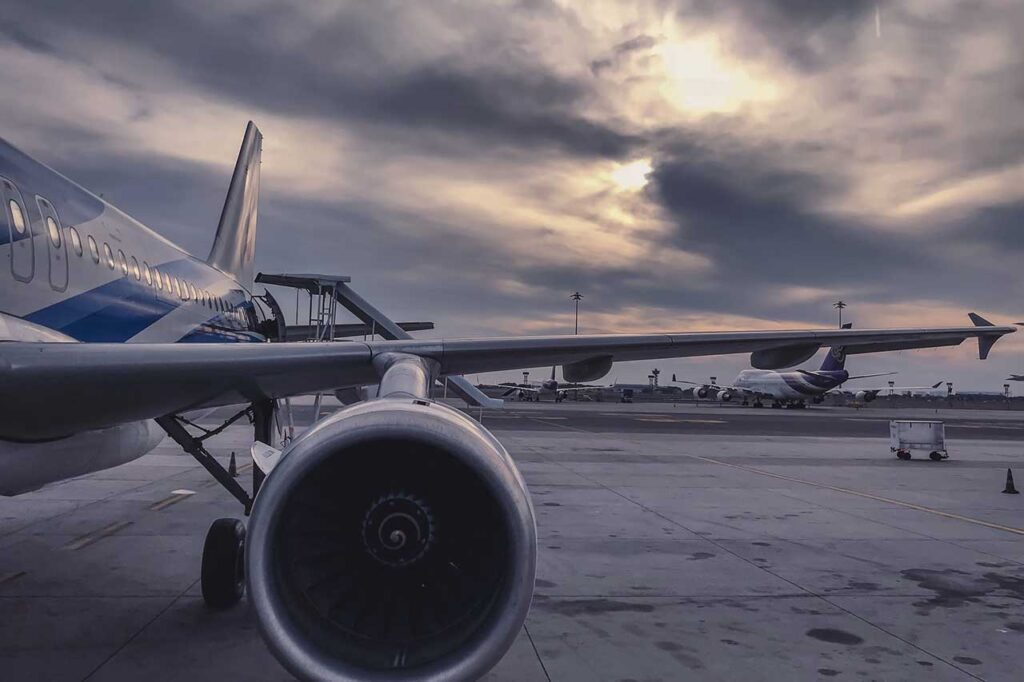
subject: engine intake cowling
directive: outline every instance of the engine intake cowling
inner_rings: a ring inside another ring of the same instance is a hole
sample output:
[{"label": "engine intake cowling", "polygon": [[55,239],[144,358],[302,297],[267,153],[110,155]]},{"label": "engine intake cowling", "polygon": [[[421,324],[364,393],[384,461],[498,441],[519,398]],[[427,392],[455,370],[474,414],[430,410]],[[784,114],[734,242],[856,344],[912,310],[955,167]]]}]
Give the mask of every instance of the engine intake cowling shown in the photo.
[{"label": "engine intake cowling", "polygon": [[732,393],[729,391],[724,389],[717,392],[716,397],[717,401],[727,402],[731,401],[732,397]]},{"label": "engine intake cowling", "polygon": [[486,429],[463,414],[439,404],[417,399],[388,399],[365,402],[339,411],[293,442],[263,485],[250,519],[246,550],[248,590],[264,637],[280,661],[299,678],[345,680],[459,680],[479,678],[503,656],[520,631],[532,598],[536,560],[536,527],[529,494],[508,453]]}]

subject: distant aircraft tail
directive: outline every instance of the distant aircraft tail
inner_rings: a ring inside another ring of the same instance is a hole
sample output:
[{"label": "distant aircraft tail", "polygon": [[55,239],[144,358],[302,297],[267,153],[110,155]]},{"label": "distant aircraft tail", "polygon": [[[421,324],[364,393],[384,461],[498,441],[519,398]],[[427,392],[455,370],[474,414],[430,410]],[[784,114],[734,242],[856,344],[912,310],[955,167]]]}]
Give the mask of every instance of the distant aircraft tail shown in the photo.
[{"label": "distant aircraft tail", "polygon": [[251,120],[247,126],[223,208],[213,246],[207,261],[210,265],[233,277],[247,289],[253,286],[253,261],[255,245],[261,157],[262,134]]},{"label": "distant aircraft tail", "polygon": [[[845,362],[846,356],[845,347],[841,346],[835,346],[830,348],[820,368],[820,371],[840,371],[845,369]],[[852,328],[852,323],[846,323],[842,325],[843,330]]]}]

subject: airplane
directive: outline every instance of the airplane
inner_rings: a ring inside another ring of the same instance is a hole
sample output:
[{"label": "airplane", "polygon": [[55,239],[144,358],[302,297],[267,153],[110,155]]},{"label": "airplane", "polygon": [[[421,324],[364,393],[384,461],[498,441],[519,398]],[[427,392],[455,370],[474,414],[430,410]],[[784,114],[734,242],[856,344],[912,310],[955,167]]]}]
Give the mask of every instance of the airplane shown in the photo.
[{"label": "airplane", "polygon": [[481,388],[505,390],[500,397],[505,398],[514,395],[518,400],[530,402],[535,401],[540,402],[543,396],[551,396],[556,403],[561,403],[567,398],[569,393],[576,393],[598,391],[608,388],[612,388],[612,385],[601,385],[567,386],[563,383],[559,383],[556,378],[556,367],[552,366],[550,379],[538,382],[518,384],[513,382],[497,384],[485,384],[478,386]]},{"label": "airplane", "polygon": [[[842,392],[850,394],[856,403],[865,403],[873,401],[881,391],[887,390],[897,392],[934,390],[941,386],[941,381],[930,386],[904,387],[893,386],[861,388],[851,391],[841,391],[840,387],[847,381],[896,374],[892,372],[852,376],[844,369],[847,351],[843,346],[833,346],[829,351],[819,369],[815,371],[798,369],[791,371],[780,371],[760,369],[748,369],[740,372],[732,385],[723,386],[712,382],[703,383],[677,379],[674,373],[671,381],[699,386],[693,392],[699,398],[730,402],[735,396],[741,396],[743,405],[751,404],[755,408],[762,408],[765,401],[770,401],[773,408],[806,408],[808,400],[819,404],[827,393]],[[853,325],[848,323],[841,328],[850,329]],[[977,323],[986,322],[980,316]]]},{"label": "airplane", "polygon": [[[567,382],[597,381],[617,362],[749,352],[754,367],[777,369],[803,362],[821,347],[840,345],[853,352],[956,345],[976,337],[983,360],[996,340],[1016,329],[979,320],[966,327],[839,330],[746,331],[417,340],[356,294],[341,276],[333,278],[332,293],[384,339],[289,343],[276,302],[253,291],[262,134],[248,123],[208,258],[195,257],[107,202],[0,139],[0,246],[8,263],[0,274],[0,488],[5,496],[132,461],[152,450],[166,435],[195,459],[239,502],[248,524],[237,518],[214,519],[206,537],[200,569],[202,595],[209,608],[229,608],[247,594],[263,639],[284,667],[298,678],[437,680],[477,679],[499,661],[520,634],[532,599],[537,558],[537,531],[532,503],[522,476],[503,445],[475,419],[430,398],[434,382],[444,378],[473,404],[491,404],[462,375],[548,365],[560,365]],[[205,447],[224,427],[196,433],[187,414],[224,406],[237,406],[225,425],[247,417],[252,423],[252,486],[242,486]],[[371,385],[375,393],[324,418],[296,437],[281,427],[289,397]],[[283,274],[302,287],[325,277]]]},{"label": "airplane", "polygon": [[1006,381],[1024,381],[1024,375],[1012,374],[1008,377],[1007,377]]}]

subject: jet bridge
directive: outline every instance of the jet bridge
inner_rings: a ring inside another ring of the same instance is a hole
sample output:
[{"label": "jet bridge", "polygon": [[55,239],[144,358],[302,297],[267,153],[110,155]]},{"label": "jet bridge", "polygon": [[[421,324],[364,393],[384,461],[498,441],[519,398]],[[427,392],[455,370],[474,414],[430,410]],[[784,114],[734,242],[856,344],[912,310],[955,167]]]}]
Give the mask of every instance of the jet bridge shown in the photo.
[{"label": "jet bridge", "polygon": [[[343,328],[347,331],[355,325],[339,325],[337,321],[338,303],[361,321],[363,327],[357,329],[370,336],[379,335],[387,340],[412,339],[409,331],[434,328],[430,322],[414,322],[396,323],[352,289],[349,285],[351,278],[343,275],[308,274],[271,274],[259,273],[256,278],[257,283],[293,288],[297,293],[304,290],[309,294],[308,313],[308,341],[332,341],[349,334],[339,334],[339,329]],[[490,398],[462,376],[446,377],[445,385],[470,405],[482,407],[497,408],[503,406],[504,400]],[[286,325],[284,338],[289,339],[289,331]]]}]

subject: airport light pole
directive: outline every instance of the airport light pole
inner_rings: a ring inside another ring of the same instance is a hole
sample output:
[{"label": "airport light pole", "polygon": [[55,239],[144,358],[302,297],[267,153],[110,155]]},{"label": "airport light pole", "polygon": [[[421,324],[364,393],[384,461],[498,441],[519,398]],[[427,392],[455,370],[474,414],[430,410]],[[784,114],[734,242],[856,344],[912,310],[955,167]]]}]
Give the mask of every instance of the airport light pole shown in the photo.
[{"label": "airport light pole", "polygon": [[838,310],[839,322],[839,327],[842,328],[842,311],[848,306],[841,300],[840,300],[833,304],[833,307]]},{"label": "airport light pole", "polygon": [[576,291],[569,298],[575,302],[575,321],[574,334],[578,334],[578,325],[579,307],[579,303],[583,296],[580,292]]}]

